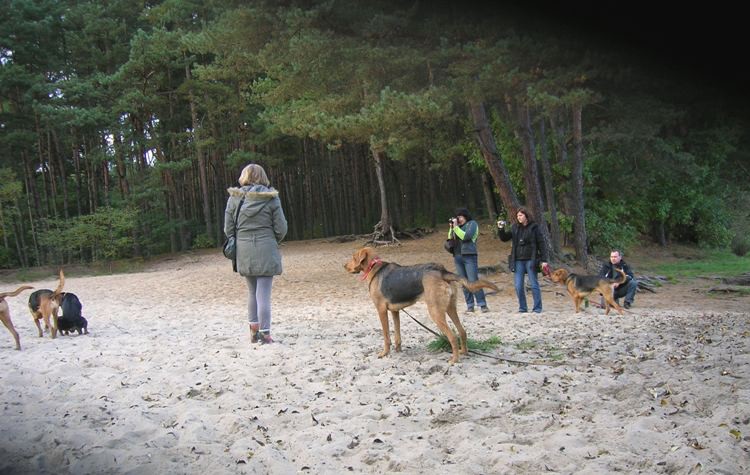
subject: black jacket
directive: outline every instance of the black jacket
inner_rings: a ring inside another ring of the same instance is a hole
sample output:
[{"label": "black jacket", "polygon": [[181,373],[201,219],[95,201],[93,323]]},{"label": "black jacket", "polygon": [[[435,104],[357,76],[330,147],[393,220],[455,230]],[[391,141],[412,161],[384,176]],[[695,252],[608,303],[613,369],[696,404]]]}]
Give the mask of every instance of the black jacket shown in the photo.
[{"label": "black jacket", "polygon": [[[548,250],[537,224],[533,222],[522,228],[518,223],[512,225],[510,234],[506,229],[498,229],[498,237],[505,242],[512,239],[512,244],[511,253],[509,256],[509,266],[511,271],[515,272],[515,260],[523,260],[534,259],[534,269],[537,269],[540,262],[549,262]],[[524,245],[519,244],[522,238],[524,241]]]},{"label": "black jacket", "polygon": [[601,277],[612,279],[620,279],[620,274],[615,271],[615,267],[621,269],[628,277],[627,281],[628,281],[634,278],[634,274],[629,266],[624,260],[620,260],[619,264],[617,265],[612,264],[610,261],[604,262],[601,268],[599,275]]}]

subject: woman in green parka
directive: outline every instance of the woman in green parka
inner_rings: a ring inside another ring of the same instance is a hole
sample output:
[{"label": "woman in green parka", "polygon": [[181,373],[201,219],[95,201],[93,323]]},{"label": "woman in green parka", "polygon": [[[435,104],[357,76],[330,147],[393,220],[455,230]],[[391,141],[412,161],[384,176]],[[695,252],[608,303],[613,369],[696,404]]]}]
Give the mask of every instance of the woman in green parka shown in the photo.
[{"label": "woman in green parka", "polygon": [[[239,178],[240,188],[233,187],[228,189],[229,195],[225,212],[224,232],[227,237],[234,235],[236,215],[236,248],[237,272],[246,278],[249,292],[248,305],[248,317],[252,343],[273,343],[270,332],[271,328],[271,296],[273,277],[282,273],[282,261],[278,246],[287,233],[287,222],[283,212],[277,190],[271,187],[264,169],[256,164],[250,164],[243,169]],[[238,215],[236,209],[241,206]]]}]

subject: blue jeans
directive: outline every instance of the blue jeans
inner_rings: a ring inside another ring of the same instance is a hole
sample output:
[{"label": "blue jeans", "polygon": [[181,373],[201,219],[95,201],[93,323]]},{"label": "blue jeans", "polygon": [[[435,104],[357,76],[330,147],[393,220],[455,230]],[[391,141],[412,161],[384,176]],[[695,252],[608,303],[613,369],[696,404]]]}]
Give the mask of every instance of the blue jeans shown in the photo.
[{"label": "blue jeans", "polygon": [[[457,272],[460,276],[465,278],[470,282],[474,282],[478,280],[478,255],[457,255],[453,257]],[[487,305],[483,288],[473,294],[465,288],[462,287],[467,307],[472,310],[475,306],[475,298],[477,306],[484,307]]]},{"label": "blue jeans", "polygon": [[519,305],[519,312],[528,312],[524,282],[524,274],[528,275],[534,303],[533,310],[536,313],[542,313],[542,304],[541,293],[537,277],[536,269],[534,269],[534,260],[515,260],[514,283]]},{"label": "blue jeans", "polygon": [[624,296],[625,298],[625,303],[632,304],[637,290],[638,284],[636,279],[630,278],[626,283],[622,284],[616,288],[614,292],[614,296],[615,300],[618,300]]}]

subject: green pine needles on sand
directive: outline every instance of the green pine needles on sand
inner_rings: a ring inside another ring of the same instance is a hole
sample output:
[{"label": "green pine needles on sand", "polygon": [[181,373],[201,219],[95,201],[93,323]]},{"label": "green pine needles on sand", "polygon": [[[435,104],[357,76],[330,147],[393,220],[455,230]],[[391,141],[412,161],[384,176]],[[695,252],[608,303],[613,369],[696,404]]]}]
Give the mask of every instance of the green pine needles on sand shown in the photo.
[{"label": "green pine needles on sand", "polygon": [[[481,351],[487,351],[495,348],[503,344],[500,338],[496,336],[493,336],[484,340],[476,340],[469,338],[467,340],[467,346],[470,350]],[[441,336],[428,343],[427,348],[431,351],[435,352],[444,351],[451,351],[450,343],[445,335],[439,335]]]}]

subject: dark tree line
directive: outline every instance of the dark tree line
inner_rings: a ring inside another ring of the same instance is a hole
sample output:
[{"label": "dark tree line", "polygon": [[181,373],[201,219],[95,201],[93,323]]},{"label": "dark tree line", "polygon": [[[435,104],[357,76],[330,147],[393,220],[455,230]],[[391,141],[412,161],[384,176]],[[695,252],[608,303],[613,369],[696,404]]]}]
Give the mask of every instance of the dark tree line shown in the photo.
[{"label": "dark tree line", "polygon": [[134,1],[10,0],[0,15],[0,266],[11,267],[153,255],[221,244],[226,188],[235,185],[240,169],[249,162],[262,163],[280,194],[290,222],[290,240],[373,232],[373,239],[393,239],[401,229],[441,224],[457,206],[467,206],[481,217],[510,216],[524,203],[541,222],[554,255],[571,246],[579,262],[586,263],[588,253],[610,246],[628,247],[645,236],[664,245],[675,239],[720,247],[745,236],[748,224],[746,130],[744,118],[728,113],[727,96],[679,77],[660,74],[582,37],[538,27],[532,15],[518,16],[498,5],[489,13],[424,2],[171,0]]}]

